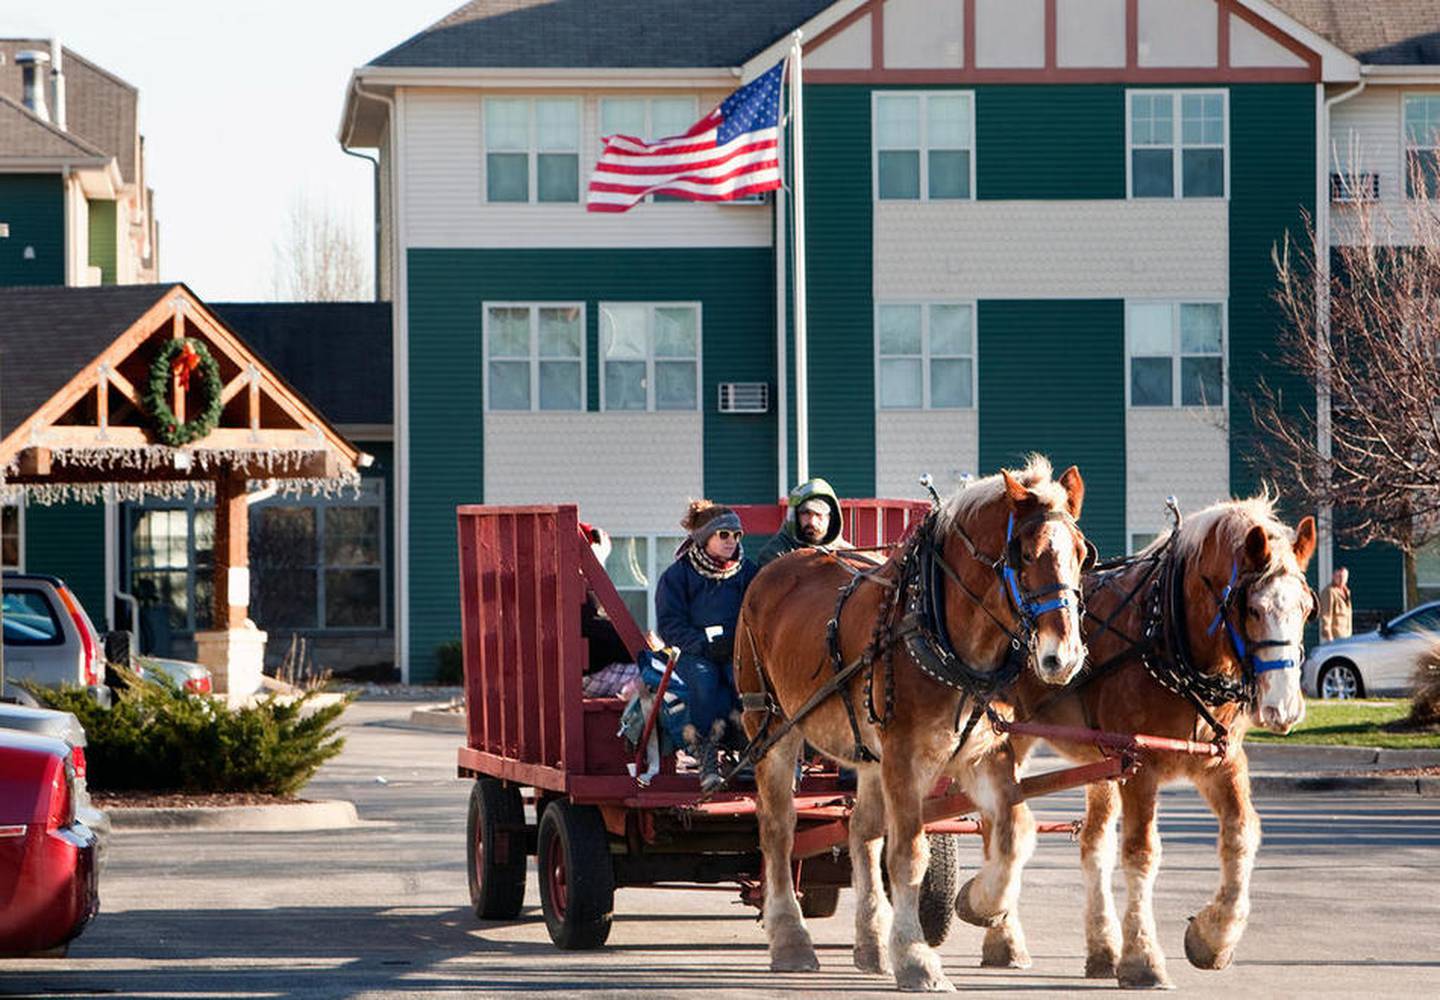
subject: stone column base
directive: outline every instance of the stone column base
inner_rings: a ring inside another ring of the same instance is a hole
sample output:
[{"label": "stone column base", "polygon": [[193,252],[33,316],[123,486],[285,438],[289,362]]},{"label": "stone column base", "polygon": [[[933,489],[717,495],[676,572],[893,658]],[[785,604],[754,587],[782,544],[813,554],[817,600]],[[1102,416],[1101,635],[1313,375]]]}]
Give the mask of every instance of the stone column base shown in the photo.
[{"label": "stone column base", "polygon": [[247,621],[246,627],[225,630],[197,631],[194,636],[197,648],[196,660],[211,671],[215,695],[223,695],[232,703],[245,700],[261,689],[265,646],[268,634]]}]

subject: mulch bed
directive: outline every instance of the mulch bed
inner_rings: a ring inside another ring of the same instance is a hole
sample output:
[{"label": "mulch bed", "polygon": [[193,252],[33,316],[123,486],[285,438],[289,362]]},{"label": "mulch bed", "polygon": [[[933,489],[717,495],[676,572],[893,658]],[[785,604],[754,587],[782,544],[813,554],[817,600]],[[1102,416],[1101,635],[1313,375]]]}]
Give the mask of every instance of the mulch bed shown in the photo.
[{"label": "mulch bed", "polygon": [[302,804],[310,801],[292,796],[278,796],[261,793],[166,793],[143,791],[96,791],[91,794],[93,803],[100,809],[141,808],[231,807]]}]

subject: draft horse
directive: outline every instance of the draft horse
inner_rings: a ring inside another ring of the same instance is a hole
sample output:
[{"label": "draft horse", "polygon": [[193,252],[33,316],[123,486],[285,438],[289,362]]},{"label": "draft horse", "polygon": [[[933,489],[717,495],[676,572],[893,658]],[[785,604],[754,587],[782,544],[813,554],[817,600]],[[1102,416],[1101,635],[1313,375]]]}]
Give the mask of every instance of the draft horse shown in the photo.
[{"label": "draft horse", "polygon": [[[1316,599],[1303,574],[1316,546],[1315,519],[1306,516],[1293,531],[1276,518],[1271,497],[1222,502],[1189,517],[1135,557],[1085,577],[1088,666],[1069,689],[1057,695],[1026,677],[1017,686],[1017,716],[1030,721],[1215,742],[1221,753],[1210,757],[1158,753],[1124,784],[1090,784],[1080,843],[1085,892],[1086,976],[1117,979],[1123,987],[1167,988],[1170,984],[1154,921],[1152,892],[1162,855],[1156,820],[1159,787],[1183,778],[1196,786],[1217,817],[1221,879],[1213,899],[1189,923],[1184,940],[1186,957],[1199,969],[1222,969],[1230,963],[1249,915],[1249,879],[1260,840],[1260,822],[1252,803],[1243,736],[1253,723],[1283,734],[1303,719],[1305,708],[1300,682],[1304,624],[1315,613]],[[1013,910],[986,934],[981,964],[1023,966],[1029,963],[1019,919]],[[1111,884],[1115,864],[1117,811],[1124,818],[1121,845],[1128,894],[1123,925],[1117,919]],[[1094,747],[1050,741],[1059,753],[1079,763],[1100,759]],[[1022,762],[1036,741],[1015,734],[1014,751]]]},{"label": "draft horse", "polygon": [[[857,772],[857,789],[848,838],[857,905],[854,962],[860,970],[892,974],[902,990],[953,990],[922,931],[918,911],[919,888],[929,860],[921,804],[942,774],[956,779],[993,821],[984,867],[960,892],[958,907],[976,919],[1014,908],[1019,869],[1034,846],[1034,824],[1024,803],[1014,803],[1015,761],[1006,740],[975,724],[987,703],[1025,671],[1045,685],[1064,685],[1081,667],[1085,656],[1080,623],[1081,573],[1095,553],[1076,525],[1083,504],[1084,480],[1073,465],[1055,480],[1048,460],[1034,456],[1026,468],[976,481],[939,505],[883,566],[854,567],[827,553],[800,550],[765,567],[747,590],[736,632],[736,673],[747,732],[762,754],[756,768],[760,838],[764,859],[764,921],[773,971],[813,971],[819,966],[792,881],[795,763],[806,742]],[[894,908],[881,889],[880,854],[883,836]]]}]

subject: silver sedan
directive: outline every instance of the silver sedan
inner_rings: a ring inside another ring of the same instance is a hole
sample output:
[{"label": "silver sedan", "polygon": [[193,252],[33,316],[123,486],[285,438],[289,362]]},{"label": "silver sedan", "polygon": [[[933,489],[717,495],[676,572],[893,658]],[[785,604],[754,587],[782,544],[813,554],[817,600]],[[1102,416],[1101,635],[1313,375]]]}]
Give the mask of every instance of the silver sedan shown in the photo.
[{"label": "silver sedan", "polygon": [[1432,649],[1440,638],[1440,602],[1432,602],[1417,607],[1381,625],[1377,629],[1314,647],[1302,669],[1302,684],[1307,695],[1324,699],[1345,699],[1372,696],[1408,694],[1418,658]]}]

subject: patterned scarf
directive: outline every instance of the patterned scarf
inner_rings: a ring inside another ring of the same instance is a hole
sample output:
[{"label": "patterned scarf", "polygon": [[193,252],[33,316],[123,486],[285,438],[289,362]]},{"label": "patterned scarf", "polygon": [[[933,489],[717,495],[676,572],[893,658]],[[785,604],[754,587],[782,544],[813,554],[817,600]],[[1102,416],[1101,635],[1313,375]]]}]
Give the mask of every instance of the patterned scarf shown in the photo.
[{"label": "patterned scarf", "polygon": [[703,547],[692,544],[687,548],[685,553],[694,569],[706,578],[714,580],[725,580],[736,574],[741,567],[744,554],[742,545],[737,547],[734,557],[730,560],[721,562],[708,555]]}]

